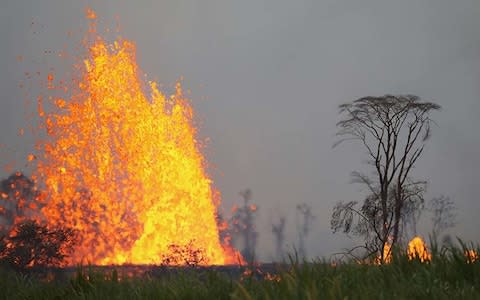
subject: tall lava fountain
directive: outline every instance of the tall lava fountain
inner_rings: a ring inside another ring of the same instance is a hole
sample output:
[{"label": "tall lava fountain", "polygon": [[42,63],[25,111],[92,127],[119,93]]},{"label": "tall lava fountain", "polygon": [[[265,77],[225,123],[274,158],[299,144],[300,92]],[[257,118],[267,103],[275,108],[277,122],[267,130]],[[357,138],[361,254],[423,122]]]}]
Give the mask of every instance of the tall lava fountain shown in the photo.
[{"label": "tall lava fountain", "polygon": [[[86,16],[92,20],[90,35],[96,35],[88,46],[88,56],[79,68],[79,79],[75,86],[75,92],[70,91],[67,98],[52,97],[50,103],[44,103],[39,99],[38,110],[42,126],[46,132],[46,137],[37,145],[39,150],[35,180],[43,184],[45,199],[42,211],[48,223],[72,227],[79,232],[80,242],[69,263],[90,262],[96,264],[116,264],[129,263],[140,264],[161,263],[166,260],[172,264],[183,264],[193,252],[202,256],[200,263],[208,265],[238,263],[234,250],[219,240],[219,227],[216,220],[218,202],[212,187],[212,182],[205,172],[206,164],[196,139],[196,130],[192,123],[193,111],[183,94],[179,83],[176,87],[176,92],[170,96],[163,95],[154,82],[142,83],[136,61],[135,44],[126,40],[118,40],[109,45],[94,31],[95,16],[93,11],[89,11]],[[55,89],[56,81],[54,75],[49,75],[49,88]]]}]

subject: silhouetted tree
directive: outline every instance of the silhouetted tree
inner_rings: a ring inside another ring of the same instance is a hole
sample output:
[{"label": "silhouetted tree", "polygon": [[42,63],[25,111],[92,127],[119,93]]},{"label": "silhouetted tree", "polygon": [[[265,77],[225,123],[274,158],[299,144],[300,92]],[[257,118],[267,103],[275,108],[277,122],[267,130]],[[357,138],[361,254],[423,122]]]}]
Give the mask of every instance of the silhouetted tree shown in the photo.
[{"label": "silhouetted tree", "polygon": [[[297,215],[297,229],[298,233],[299,241],[298,253],[301,258],[306,258],[306,252],[305,241],[307,237],[310,232],[312,221],[316,218],[311,211],[311,207],[307,204],[304,203],[297,205],[296,209]],[[299,225],[299,219],[298,215],[300,215],[301,220]]]},{"label": "silhouetted tree", "polygon": [[66,256],[70,254],[76,241],[76,235],[73,229],[59,227],[51,228],[40,224],[32,220],[28,220],[16,225],[12,231],[7,235],[2,237],[0,245],[0,263],[21,271],[31,267],[48,266],[57,266],[61,265]]},{"label": "silhouetted tree", "polygon": [[285,238],[285,232],[286,216],[281,216],[277,224],[272,224],[272,233],[274,234],[275,240],[276,253],[276,257],[279,261],[283,259],[283,246]]},{"label": "silhouetted tree", "polygon": [[244,243],[244,247],[241,253],[245,260],[250,262],[254,260],[255,255],[255,251],[257,240],[258,234],[255,228],[255,220],[257,209],[257,205],[250,203],[252,194],[249,188],[239,193],[243,200],[243,206],[234,209],[233,215],[231,221],[232,235],[236,238],[241,237]]},{"label": "silhouetted tree", "polygon": [[384,245],[388,241],[394,246],[400,238],[403,219],[407,213],[407,208],[412,213],[418,205],[417,201],[423,201],[423,193],[425,189],[425,182],[412,180],[410,174],[416,163],[423,152],[426,143],[431,133],[431,120],[429,116],[431,111],[440,109],[439,105],[429,102],[422,102],[419,97],[411,95],[387,95],[379,97],[365,97],[339,106],[340,114],[344,115],[344,119],[337,123],[339,130],[337,135],[342,137],[334,146],[344,141],[351,140],[359,140],[368,154],[368,162],[373,168],[373,176],[368,176],[359,172],[353,172],[355,181],[364,184],[370,192],[358,209],[358,202],[339,203],[335,206],[332,216],[331,226],[334,232],[341,230],[347,233],[353,233],[364,237],[367,242],[366,247],[372,249],[370,245],[378,245],[373,250],[379,252],[383,261]]}]

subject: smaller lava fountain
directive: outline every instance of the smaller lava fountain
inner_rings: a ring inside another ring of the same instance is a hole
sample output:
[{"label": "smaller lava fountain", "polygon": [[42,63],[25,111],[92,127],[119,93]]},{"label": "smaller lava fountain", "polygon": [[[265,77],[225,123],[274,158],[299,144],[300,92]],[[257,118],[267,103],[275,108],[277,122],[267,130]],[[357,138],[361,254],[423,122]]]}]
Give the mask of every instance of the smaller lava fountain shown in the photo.
[{"label": "smaller lava fountain", "polygon": [[[76,72],[78,78],[66,97],[50,97],[47,104],[39,97],[38,106],[41,128],[45,129],[46,137],[38,142],[37,167],[33,177],[44,191],[42,212],[48,223],[74,228],[79,234],[80,242],[69,260],[70,265],[85,262],[102,265],[130,263],[184,265],[194,260],[196,264],[205,265],[238,264],[242,258],[224,241],[220,241],[216,216],[219,199],[206,172],[206,162],[200,150],[193,121],[193,110],[184,96],[181,86],[177,83],[175,95],[167,96],[160,92],[155,82],[143,83],[136,61],[136,51],[134,42],[120,39],[109,45],[95,31],[96,14],[89,9],[86,16],[91,21],[89,34],[95,37],[87,46],[88,55]],[[54,74],[48,74],[48,86],[50,90],[66,89],[57,85]]]}]

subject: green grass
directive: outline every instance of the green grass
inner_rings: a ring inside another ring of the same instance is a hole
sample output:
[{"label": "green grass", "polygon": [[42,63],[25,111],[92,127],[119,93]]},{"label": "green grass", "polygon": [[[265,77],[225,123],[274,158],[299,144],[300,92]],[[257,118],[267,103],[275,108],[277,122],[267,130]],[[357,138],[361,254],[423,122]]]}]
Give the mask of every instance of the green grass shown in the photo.
[{"label": "green grass", "polygon": [[466,261],[463,248],[439,249],[433,248],[431,263],[421,263],[417,261],[410,261],[404,256],[396,256],[393,263],[380,266],[351,263],[339,264],[335,267],[324,261],[299,264],[294,261],[283,266],[278,273],[278,280],[265,280],[265,274],[258,276],[232,276],[222,272],[208,269],[199,269],[191,268],[156,277],[148,276],[120,279],[116,271],[103,273],[89,268],[80,268],[71,279],[47,281],[30,276],[21,275],[5,270],[0,270],[0,298],[5,299],[480,299],[480,261],[472,263]]}]

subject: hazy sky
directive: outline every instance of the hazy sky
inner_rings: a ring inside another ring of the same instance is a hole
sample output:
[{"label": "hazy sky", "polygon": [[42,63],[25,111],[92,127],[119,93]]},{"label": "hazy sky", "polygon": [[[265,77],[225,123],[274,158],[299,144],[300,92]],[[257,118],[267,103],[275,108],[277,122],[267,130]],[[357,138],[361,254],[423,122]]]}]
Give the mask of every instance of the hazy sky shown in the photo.
[{"label": "hazy sky", "polygon": [[[95,9],[102,25],[114,28],[118,16],[122,36],[136,42],[140,67],[148,76],[169,86],[183,75],[185,87],[192,90],[192,102],[199,118],[201,137],[210,137],[207,153],[216,187],[221,191],[226,210],[240,200],[237,192],[248,187],[252,189],[255,202],[259,204],[260,257],[267,260],[274,253],[270,222],[282,214],[287,214],[287,244],[295,243],[295,205],[302,202],[311,204],[316,218],[313,231],[307,242],[309,255],[328,255],[354,243],[338,234],[332,235],[330,229],[330,212],[337,201],[361,200],[364,195],[359,187],[349,183],[351,170],[368,168],[361,163],[366,157],[361,145],[349,144],[334,149],[338,105],[367,95],[414,94],[442,105],[443,110],[433,115],[438,124],[426,151],[413,174],[430,181],[428,197],[444,194],[455,200],[458,207],[458,224],[452,233],[480,243],[480,206],[477,171],[480,165],[480,0],[363,0],[268,0],[216,0],[128,1],[2,0],[0,11],[0,144],[8,144],[0,152],[3,160],[22,159],[31,149],[31,139],[17,137],[18,128],[26,123],[22,102],[28,89],[18,87],[26,72],[47,71],[49,67],[68,70],[54,55],[45,55],[45,51],[60,51],[65,45],[78,43],[87,24],[83,14],[87,5]],[[421,231],[425,234],[429,233],[430,225],[427,215]],[[22,54],[23,62],[15,59]]]}]

